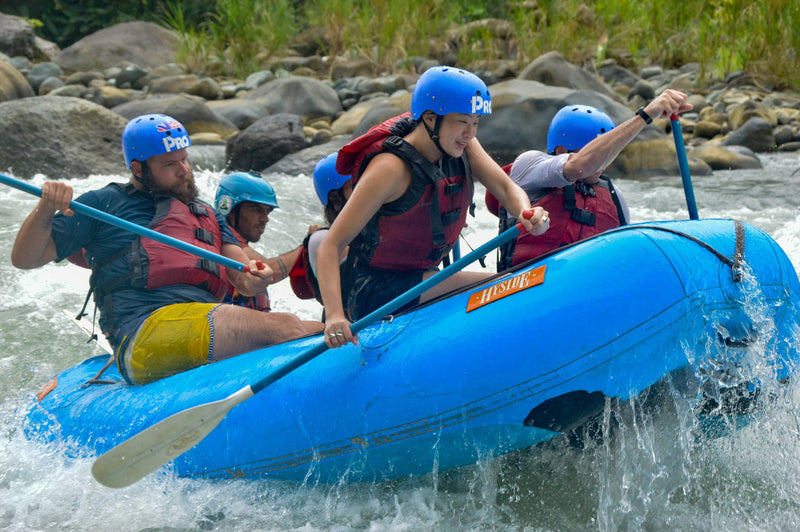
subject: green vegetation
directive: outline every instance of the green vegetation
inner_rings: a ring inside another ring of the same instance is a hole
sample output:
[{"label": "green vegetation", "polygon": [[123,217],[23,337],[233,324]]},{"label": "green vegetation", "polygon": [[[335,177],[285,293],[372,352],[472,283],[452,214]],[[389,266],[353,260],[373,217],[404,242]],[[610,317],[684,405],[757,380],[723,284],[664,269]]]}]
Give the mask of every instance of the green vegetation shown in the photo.
[{"label": "green vegetation", "polygon": [[[135,19],[157,21],[182,34],[182,58],[193,69],[239,76],[262,68],[270,58],[279,57],[301,39],[312,39],[324,55],[368,58],[382,71],[390,71],[404,59],[415,56],[439,58],[446,49],[460,66],[469,67],[489,59],[512,58],[522,67],[546,51],[556,50],[573,63],[586,64],[610,58],[632,68],[655,64],[674,67],[691,62],[700,63],[705,83],[744,69],[757,79],[781,89],[800,89],[796,72],[800,71],[800,3],[795,0],[685,0],[666,3],[655,0],[439,0],[58,0],[0,1],[0,11],[42,21],[38,33],[64,47],[83,35],[118,22]],[[486,18],[502,19],[506,24],[468,24]]]}]

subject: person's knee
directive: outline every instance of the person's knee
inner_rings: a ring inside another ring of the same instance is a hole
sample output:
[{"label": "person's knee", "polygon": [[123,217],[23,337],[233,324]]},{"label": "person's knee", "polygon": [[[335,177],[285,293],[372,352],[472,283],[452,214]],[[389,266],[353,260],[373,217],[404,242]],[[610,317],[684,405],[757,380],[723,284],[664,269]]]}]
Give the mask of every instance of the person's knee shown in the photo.
[{"label": "person's knee", "polygon": [[302,320],[294,314],[281,312],[270,312],[269,317],[276,320],[276,327],[279,333],[283,338],[278,340],[277,342],[282,342],[305,336],[308,332],[306,326]]}]

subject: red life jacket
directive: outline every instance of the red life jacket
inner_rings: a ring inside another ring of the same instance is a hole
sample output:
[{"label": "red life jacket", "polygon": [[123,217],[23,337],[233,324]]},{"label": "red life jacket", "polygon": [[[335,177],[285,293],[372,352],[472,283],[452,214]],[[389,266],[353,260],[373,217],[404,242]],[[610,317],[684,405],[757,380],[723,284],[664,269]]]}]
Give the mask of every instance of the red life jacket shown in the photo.
[{"label": "red life jacket", "polygon": [[412,184],[400,198],[381,207],[356,238],[350,248],[359,262],[373,268],[392,270],[425,270],[437,266],[453,247],[466,223],[466,216],[472,201],[473,185],[466,155],[457,159],[444,155],[437,166],[426,159],[410,144],[402,139],[416,127],[408,112],[376,126],[341,149],[337,161],[337,173],[352,175],[354,186],[371,159],[379,153],[389,152],[403,160],[411,168]]},{"label": "red life jacket", "polygon": [[[227,282],[227,289],[224,300],[225,303],[230,303],[261,311],[268,312],[271,310],[271,306],[268,294],[266,290],[252,296],[242,296],[231,282]],[[239,233],[236,229],[229,225],[231,231],[237,239],[243,248],[249,247],[247,242]]]},{"label": "red life jacket", "polygon": [[336,161],[336,171],[342,175],[350,175],[355,182],[362,173],[371,159],[373,157],[382,151],[382,144],[384,140],[391,136],[403,137],[415,129],[416,125],[412,119],[410,111],[389,119],[371,128],[364,134],[352,140],[339,150]]},{"label": "red life jacket", "polygon": [[[311,266],[309,258],[309,242],[311,235],[309,234],[304,238],[300,252],[290,271],[289,275],[291,287],[296,296],[301,299],[315,299],[322,304],[323,302],[319,285],[317,278]],[[340,281],[342,294],[349,294],[351,283],[350,270],[347,266],[346,260],[340,264]]]},{"label": "red life jacket", "polygon": [[[122,288],[139,288],[150,289],[179,284],[199,286],[212,294],[221,302],[227,290],[227,278],[225,269],[214,262],[145,237],[139,236],[128,246],[99,262],[92,265],[93,273],[92,287],[98,301],[112,294],[116,290]],[[197,202],[188,205],[172,197],[160,196],[156,203],[156,214],[148,225],[150,229],[219,254],[222,247],[222,235],[213,209],[205,203]]]},{"label": "red life jacket", "polygon": [[[549,212],[550,226],[544,234],[536,236],[526,232],[521,234],[514,240],[500,247],[500,257],[498,261],[499,272],[564,246],[625,224],[623,212],[612,183],[607,177],[601,176],[598,183],[592,184],[577,182],[562,188],[552,188],[543,190],[541,194],[531,199],[532,205],[541,207]],[[486,203],[489,210],[500,217],[500,232],[516,223],[516,219],[506,217],[506,211],[493,195],[487,190],[486,195]],[[508,165],[502,168],[509,174],[512,165]]]},{"label": "red life jacket", "polygon": [[512,259],[512,266],[561,247],[598,234],[624,224],[624,220],[619,210],[618,203],[611,184],[607,179],[602,179],[597,183],[592,185],[577,183],[561,188],[554,189],[534,204],[550,212],[550,227],[543,235],[534,236],[527,232],[517,237]]},{"label": "red life jacket", "polygon": [[297,297],[304,300],[311,299],[321,300],[318,284],[312,270],[309,260],[309,254],[307,245],[308,239],[307,236],[297,258],[290,271],[289,275],[291,288]]}]

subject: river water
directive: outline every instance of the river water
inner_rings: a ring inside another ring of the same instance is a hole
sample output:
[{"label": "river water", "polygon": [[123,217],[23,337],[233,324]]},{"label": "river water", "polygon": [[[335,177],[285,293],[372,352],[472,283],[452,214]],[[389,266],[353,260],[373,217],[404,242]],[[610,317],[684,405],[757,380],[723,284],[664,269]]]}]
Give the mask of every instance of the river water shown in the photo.
[{"label": "river water", "polygon": [[[683,424],[667,415],[651,423],[631,426],[624,444],[601,444],[581,450],[558,442],[446,473],[377,484],[301,485],[265,480],[210,482],[151,475],[129,488],[113,490],[102,487],[90,475],[91,460],[66,460],[59,449],[27,442],[22,429],[24,413],[40,386],[56,373],[100,351],[61,311],[78,312],[87,288],[88,272],[72,265],[50,265],[27,273],[13,269],[8,258],[17,229],[37,199],[3,186],[0,195],[0,397],[0,530],[295,530],[299,531],[406,530],[795,530],[800,528],[800,385],[792,382],[758,419],[745,428],[714,440],[695,440]],[[800,206],[789,185],[800,178],[790,176],[800,165],[798,154],[765,155],[763,171],[716,171],[713,176],[695,176],[694,187],[700,217],[737,218],[763,228],[777,240],[800,271]],[[282,207],[274,213],[259,247],[267,255],[289,250],[301,241],[310,223],[322,223],[321,210],[307,176],[268,175]],[[680,177],[659,177],[644,181],[620,179],[615,183],[626,194],[633,222],[688,218]],[[317,302],[297,300],[285,281],[272,289],[273,308],[293,311],[303,317],[317,320],[321,309]],[[480,200],[477,218],[470,220],[461,249],[481,244],[496,234],[496,222]],[[197,170],[202,198],[210,200],[221,175],[218,171]],[[72,182],[78,193],[125,176],[103,176]],[[489,256],[486,267],[493,272],[494,256]]]}]

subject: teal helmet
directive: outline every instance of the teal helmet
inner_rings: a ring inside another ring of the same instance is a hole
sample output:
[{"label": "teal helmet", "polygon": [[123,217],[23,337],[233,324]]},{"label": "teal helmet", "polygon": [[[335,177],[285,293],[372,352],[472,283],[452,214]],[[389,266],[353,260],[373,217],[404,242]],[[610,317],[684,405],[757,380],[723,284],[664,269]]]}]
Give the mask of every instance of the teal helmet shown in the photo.
[{"label": "teal helmet", "polygon": [[130,119],[123,132],[122,139],[123,154],[125,159],[126,167],[130,168],[133,160],[145,161],[153,156],[189,147],[191,143],[188,133],[182,124],[172,117],[162,114],[149,114]]},{"label": "teal helmet", "polygon": [[417,82],[413,91],[411,102],[411,112],[413,120],[418,120],[424,112],[429,110],[441,116],[451,113],[478,114],[491,114],[491,98],[486,84],[477,76],[465,70],[446,66],[438,66],[431,68],[422,74]]},{"label": "teal helmet", "polygon": [[323,206],[327,206],[329,193],[333,190],[337,190],[343,187],[352,176],[339,174],[335,169],[338,152],[333,152],[322,159],[317,163],[313,173],[313,182],[316,193]]},{"label": "teal helmet", "polygon": [[275,192],[272,186],[264,178],[245,172],[233,172],[222,179],[218,187],[215,198],[215,210],[225,216],[232,212],[236,206],[245,201],[267,205],[278,209],[278,205]]},{"label": "teal helmet", "polygon": [[557,146],[562,146],[571,152],[582,148],[596,137],[615,128],[615,123],[606,113],[599,109],[584,105],[569,105],[560,109],[556,114],[550,124],[547,141],[547,152],[553,154]]}]

